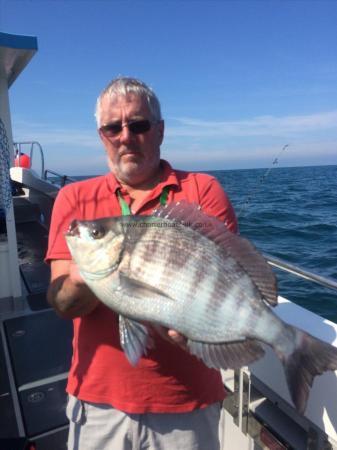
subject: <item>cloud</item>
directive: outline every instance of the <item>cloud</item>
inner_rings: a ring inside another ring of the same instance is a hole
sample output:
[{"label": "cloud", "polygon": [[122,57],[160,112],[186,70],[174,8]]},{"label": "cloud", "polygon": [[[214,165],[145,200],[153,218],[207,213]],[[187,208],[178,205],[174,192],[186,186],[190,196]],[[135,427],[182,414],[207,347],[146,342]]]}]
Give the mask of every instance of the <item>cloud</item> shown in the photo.
[{"label": "cloud", "polygon": [[[250,119],[245,119],[234,121],[209,121],[185,117],[169,119],[166,128],[165,134],[166,140],[170,141],[176,138],[232,138],[284,136],[300,136],[304,134],[326,131],[335,131],[337,136],[337,110],[308,115],[293,115],[277,117],[271,115],[254,117]],[[83,128],[75,128],[55,127],[45,123],[33,123],[17,120],[14,124],[14,140],[36,140],[43,142],[43,146],[61,144],[68,147],[72,146],[90,148],[101,148],[96,131],[93,127]]]},{"label": "cloud", "polygon": [[337,141],[330,141],[322,142],[318,140],[304,142],[294,141],[283,151],[283,145],[272,144],[258,145],[255,144],[248,146],[244,144],[235,146],[225,146],[221,149],[212,147],[202,150],[201,146],[194,146],[193,150],[181,147],[169,146],[164,147],[163,158],[170,160],[175,167],[194,170],[203,169],[245,168],[258,167],[267,167],[276,166],[300,166],[326,164],[336,164],[337,145]]},{"label": "cloud", "polygon": [[[286,166],[293,165],[336,164],[337,144],[337,111],[332,111],[307,115],[291,115],[280,117],[268,115],[233,121],[205,121],[185,117],[168,120],[165,139],[162,148],[163,157],[167,159],[178,168],[201,169],[259,167],[268,167],[279,154],[285,144],[290,144],[289,148],[280,157],[280,164]],[[87,128],[65,127],[56,127],[47,123],[35,123],[16,119],[13,128],[15,141],[31,140],[40,142],[45,151],[47,167],[63,173],[94,174],[106,172],[107,168],[105,154],[94,127],[89,124]]]},{"label": "cloud", "polygon": [[261,136],[297,135],[310,132],[310,133],[317,132],[324,130],[335,130],[337,133],[337,111],[329,111],[315,114],[277,117],[271,115],[254,117],[255,118],[232,121],[213,121],[201,120],[184,117],[172,119],[178,124],[175,126],[168,126],[166,133],[167,138],[186,137],[200,138],[207,137],[238,137]]},{"label": "cloud", "polygon": [[51,145],[61,145],[65,148],[74,146],[88,148],[101,148],[100,142],[95,129],[90,127],[82,129],[83,128],[74,128],[58,127],[45,123],[37,123],[13,119],[13,138],[15,142],[28,141],[38,141],[45,147]]}]

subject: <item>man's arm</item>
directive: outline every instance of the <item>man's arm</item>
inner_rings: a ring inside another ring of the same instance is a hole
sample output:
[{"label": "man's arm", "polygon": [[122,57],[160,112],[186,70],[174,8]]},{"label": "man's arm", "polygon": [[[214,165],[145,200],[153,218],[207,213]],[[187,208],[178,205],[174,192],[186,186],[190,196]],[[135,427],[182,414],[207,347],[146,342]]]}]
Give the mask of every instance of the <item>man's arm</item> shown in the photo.
[{"label": "man's arm", "polygon": [[[47,296],[48,301],[55,310],[59,316],[65,319],[71,319],[89,314],[95,309],[99,302],[97,298],[83,281],[78,271],[77,265],[70,260],[51,260],[51,281],[48,289]],[[162,327],[155,327],[156,331],[164,338],[186,349],[186,337],[173,330],[169,330]]]},{"label": "man's arm", "polygon": [[61,317],[67,319],[71,319],[89,314],[95,309],[99,302],[97,298],[84,282],[78,272],[77,266],[70,260],[51,260],[51,280],[47,294],[47,299],[50,304]]}]

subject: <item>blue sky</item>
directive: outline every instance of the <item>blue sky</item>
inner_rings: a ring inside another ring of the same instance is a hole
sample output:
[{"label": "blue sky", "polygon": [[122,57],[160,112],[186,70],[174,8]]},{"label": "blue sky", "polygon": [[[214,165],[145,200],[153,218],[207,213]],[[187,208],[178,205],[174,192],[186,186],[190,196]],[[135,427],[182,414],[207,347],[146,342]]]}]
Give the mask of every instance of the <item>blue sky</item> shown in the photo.
[{"label": "blue sky", "polygon": [[160,98],[167,131],[161,153],[176,167],[194,170],[269,167],[286,143],[290,145],[279,159],[279,167],[337,163],[337,0],[248,0],[244,1],[142,0],[125,1],[111,0],[0,0],[0,30],[4,32],[37,36],[39,50],[23,73],[10,89],[10,99],[14,140],[38,140],[44,148],[47,167],[68,174],[97,174],[106,172],[105,154],[95,130],[94,109],[97,96],[109,81],[117,75],[127,75],[141,78],[152,87]]}]

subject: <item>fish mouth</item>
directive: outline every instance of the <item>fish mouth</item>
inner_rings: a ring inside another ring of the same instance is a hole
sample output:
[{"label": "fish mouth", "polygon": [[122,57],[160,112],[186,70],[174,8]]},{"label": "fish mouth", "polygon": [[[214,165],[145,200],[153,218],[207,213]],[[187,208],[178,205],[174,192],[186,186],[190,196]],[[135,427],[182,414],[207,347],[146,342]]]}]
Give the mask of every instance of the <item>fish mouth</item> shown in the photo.
[{"label": "fish mouth", "polygon": [[70,224],[68,229],[66,233],[66,236],[79,236],[80,234],[78,221],[75,218]]},{"label": "fish mouth", "polygon": [[89,280],[94,281],[99,280],[105,278],[118,269],[118,264],[111,265],[113,266],[94,272],[90,272],[83,269],[80,270],[81,275],[85,278]]}]

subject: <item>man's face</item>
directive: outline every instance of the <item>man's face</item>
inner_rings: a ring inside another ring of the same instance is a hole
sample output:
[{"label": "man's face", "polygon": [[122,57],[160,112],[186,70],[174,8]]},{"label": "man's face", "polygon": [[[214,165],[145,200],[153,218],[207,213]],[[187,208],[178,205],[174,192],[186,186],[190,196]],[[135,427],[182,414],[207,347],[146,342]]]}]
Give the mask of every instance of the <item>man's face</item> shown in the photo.
[{"label": "man's face", "polygon": [[[150,129],[144,133],[136,134],[129,130],[127,126],[123,126],[121,132],[115,136],[107,137],[100,130],[99,133],[107,153],[110,168],[118,180],[125,184],[135,187],[142,184],[151,183],[158,174],[160,157],[160,146],[163,139],[164,125],[163,121],[157,123],[153,123]],[[132,121],[146,119],[152,121],[153,119],[146,101],[141,97],[129,93],[127,96],[104,97],[101,102],[101,126],[113,123],[120,123],[125,124]]]}]

